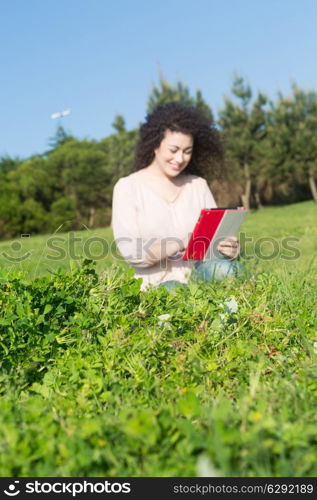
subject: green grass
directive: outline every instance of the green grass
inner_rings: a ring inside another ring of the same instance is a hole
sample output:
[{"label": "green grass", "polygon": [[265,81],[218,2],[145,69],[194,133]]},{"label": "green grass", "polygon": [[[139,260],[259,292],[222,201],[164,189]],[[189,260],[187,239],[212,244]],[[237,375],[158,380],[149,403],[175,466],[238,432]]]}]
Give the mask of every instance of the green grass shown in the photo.
[{"label": "green grass", "polygon": [[[242,259],[252,271],[260,271],[264,270],[275,271],[282,269],[290,270],[316,264],[315,256],[317,249],[317,205],[312,202],[305,202],[283,207],[272,207],[250,213],[241,229]],[[67,233],[61,233],[39,236],[31,236],[27,238],[18,238],[0,243],[0,267],[3,273],[15,270],[23,271],[29,278],[33,278],[54,272],[58,269],[69,271],[79,266],[84,258],[96,260],[96,269],[100,273],[112,265],[117,265],[128,268],[115,249],[111,227]],[[244,237],[252,238],[251,242],[244,243]],[[293,249],[288,251],[287,246]]]},{"label": "green grass", "polygon": [[241,231],[246,233],[246,236],[254,238],[252,242],[246,245],[247,250],[250,255],[251,266],[256,266],[256,269],[263,270],[277,271],[281,269],[294,270],[299,268],[304,269],[309,268],[313,265],[316,270],[317,232],[317,205],[313,202],[304,202],[286,206],[266,208],[260,211],[252,213],[246,220]]},{"label": "green grass", "polygon": [[0,265],[3,271],[11,272],[15,270],[23,272],[27,277],[31,279],[55,272],[59,269],[70,271],[76,268],[80,267],[82,261],[86,258],[95,260],[99,271],[103,271],[113,263],[126,267],[122,260],[116,251],[113,239],[111,228],[101,228],[93,230],[84,230],[75,232],[51,234],[47,235],[25,237],[3,242],[0,245]]},{"label": "green grass", "polygon": [[[0,476],[194,476],[201,473],[202,460],[210,473],[226,476],[317,476],[316,440],[317,355],[314,345],[317,340],[316,212],[317,208],[312,202],[279,208],[269,208],[249,215],[242,229],[249,238],[275,237],[279,247],[272,259],[259,258],[255,240],[243,249],[245,263],[255,276],[247,282],[229,280],[219,283],[194,283],[170,293],[163,288],[140,294],[140,284],[124,264],[109,256],[96,262],[97,274],[88,262],[82,266],[68,255],[61,262],[47,259],[47,236],[28,238],[20,251],[11,247],[12,242],[2,242],[0,250],[2,257],[2,282],[0,290],[0,389],[1,401],[0,428]],[[295,237],[299,254],[296,259],[286,260],[283,251],[283,237]],[[111,242],[110,229],[78,233],[83,239],[75,251],[81,254],[85,238],[102,237]],[[32,251],[32,255],[18,264],[10,262],[2,253]],[[271,251],[272,243],[263,244],[263,253]],[[228,300],[237,305],[235,311],[229,311]],[[63,235],[64,245],[68,245],[70,235]]]}]

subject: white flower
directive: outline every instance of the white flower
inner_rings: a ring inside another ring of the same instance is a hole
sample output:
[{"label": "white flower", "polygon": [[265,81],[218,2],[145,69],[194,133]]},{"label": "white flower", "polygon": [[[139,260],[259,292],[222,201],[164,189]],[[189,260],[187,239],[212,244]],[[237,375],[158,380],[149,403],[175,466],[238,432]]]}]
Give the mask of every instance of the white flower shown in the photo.
[{"label": "white flower", "polygon": [[165,314],[158,316],[158,319],[161,321],[167,321],[171,316],[171,315],[167,313],[168,314]]},{"label": "white flower", "polygon": [[169,313],[158,316],[158,326],[161,327],[166,328],[164,329],[171,330],[172,328],[172,326],[169,321],[168,321],[171,316],[172,315],[168,314]]},{"label": "white flower", "polygon": [[203,454],[199,456],[196,467],[197,475],[197,477],[222,477],[222,475],[220,471],[212,464],[209,458],[206,454]]},{"label": "white flower", "polygon": [[223,304],[223,306],[226,312],[230,314],[231,313],[236,313],[238,310],[238,304],[234,297],[230,297],[230,299],[226,300]]},{"label": "white flower", "polygon": [[316,356],[317,354],[317,342],[314,342],[313,345],[313,351]]}]

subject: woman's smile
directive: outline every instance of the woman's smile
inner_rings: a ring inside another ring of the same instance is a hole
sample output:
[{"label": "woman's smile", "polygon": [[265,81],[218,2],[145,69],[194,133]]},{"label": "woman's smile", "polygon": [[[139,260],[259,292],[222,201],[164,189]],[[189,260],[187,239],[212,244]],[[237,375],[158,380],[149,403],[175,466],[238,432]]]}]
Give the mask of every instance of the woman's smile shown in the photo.
[{"label": "woman's smile", "polygon": [[191,159],[193,147],[193,138],[191,135],[169,130],[166,130],[164,138],[159,146],[155,151],[155,157],[152,163],[151,168],[155,169],[159,174],[169,178],[176,176],[186,168]]},{"label": "woman's smile", "polygon": [[183,166],[181,163],[181,165],[172,163],[170,163],[171,167],[175,170],[181,170]]}]

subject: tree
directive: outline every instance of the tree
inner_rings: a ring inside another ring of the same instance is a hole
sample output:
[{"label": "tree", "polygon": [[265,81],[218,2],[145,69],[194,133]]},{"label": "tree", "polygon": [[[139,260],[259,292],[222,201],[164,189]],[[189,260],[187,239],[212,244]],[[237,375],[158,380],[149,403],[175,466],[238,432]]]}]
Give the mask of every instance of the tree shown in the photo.
[{"label": "tree", "polygon": [[0,157],[0,175],[6,174],[11,171],[16,169],[20,164],[23,161],[19,158],[12,158],[7,155]]},{"label": "tree", "polygon": [[292,93],[291,97],[285,97],[279,92],[276,102],[270,102],[270,110],[268,114],[268,133],[266,139],[266,148],[264,154],[270,166],[270,172],[272,181],[275,185],[283,187],[283,201],[294,202],[300,199],[306,199],[309,187],[313,199],[317,202],[316,174],[317,170],[317,94],[311,91],[307,92],[300,89],[294,84],[292,88]]},{"label": "tree", "polygon": [[123,116],[119,114],[117,114],[114,119],[112,126],[118,133],[122,133],[126,131],[125,122],[125,120]]},{"label": "tree", "polygon": [[[250,208],[250,200],[252,184],[256,185],[256,181],[259,174],[258,162],[259,160],[260,143],[265,137],[267,132],[266,127],[266,113],[264,108],[267,102],[267,97],[260,91],[253,102],[251,87],[241,77],[235,76],[231,90],[233,94],[240,102],[236,103],[229,97],[225,97],[224,107],[220,110],[218,123],[224,135],[226,151],[228,159],[244,178],[244,193],[242,196],[242,203],[246,208]],[[259,199],[258,192],[255,196]]]},{"label": "tree", "polygon": [[53,191],[52,180],[48,172],[45,168],[46,159],[40,156],[34,156],[21,163],[18,168],[8,173],[7,177],[8,181],[12,183],[21,200],[23,202],[29,199],[33,199],[38,202],[48,211],[52,198],[52,189]]},{"label": "tree", "polygon": [[60,146],[66,143],[66,142],[74,139],[71,135],[67,133],[65,129],[60,125],[58,125],[54,136],[49,139],[49,145],[51,149],[55,149]]},{"label": "tree", "polygon": [[147,112],[150,113],[160,104],[166,104],[173,101],[179,102],[183,104],[196,107],[202,110],[209,118],[211,124],[214,121],[211,109],[203,98],[200,90],[197,90],[195,97],[191,96],[188,86],[179,81],[174,85],[170,85],[166,79],[161,75],[159,79],[159,84],[152,87],[147,105]]},{"label": "tree", "polygon": [[[107,173],[106,155],[102,152],[97,144],[91,141],[70,141],[61,146],[48,157],[48,165],[56,180],[56,197],[54,202],[60,198],[68,198],[72,201],[68,203],[64,200],[63,206],[67,207],[67,211],[75,209],[77,225],[84,224],[92,228],[95,224],[95,217],[97,209],[105,209]],[[62,205],[58,205],[60,210]]]},{"label": "tree", "polygon": [[294,134],[292,138],[292,144],[291,148],[293,152],[293,157],[292,168],[295,179],[300,182],[308,182],[312,197],[317,203],[317,190],[315,177],[317,172],[317,93],[312,91],[306,92],[293,85],[293,93],[292,108],[293,122],[295,126]]},{"label": "tree", "polygon": [[138,130],[134,129],[130,131],[122,130],[124,129],[118,130],[118,132],[100,141],[99,148],[106,154],[107,160],[106,159],[107,167],[107,177],[110,181],[112,191],[113,184],[121,177],[128,175],[132,172],[135,150],[138,137]]}]

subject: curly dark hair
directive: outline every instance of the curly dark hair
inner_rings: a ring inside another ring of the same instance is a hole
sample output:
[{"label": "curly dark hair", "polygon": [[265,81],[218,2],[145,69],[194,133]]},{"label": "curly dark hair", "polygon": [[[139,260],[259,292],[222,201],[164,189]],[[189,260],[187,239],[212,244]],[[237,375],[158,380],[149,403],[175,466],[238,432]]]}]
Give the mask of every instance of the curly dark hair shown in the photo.
[{"label": "curly dark hair", "polygon": [[158,148],[164,137],[165,131],[181,132],[192,136],[194,140],[193,151],[190,162],[186,168],[186,173],[202,176],[210,178],[220,173],[220,167],[222,163],[223,155],[222,143],[219,132],[210,124],[210,120],[200,109],[176,102],[170,102],[170,103],[157,106],[152,113],[148,114],[145,122],[141,125],[139,133],[139,139],[136,149],[134,165],[134,170],[139,170],[146,167],[152,163],[155,154],[154,150]]}]

